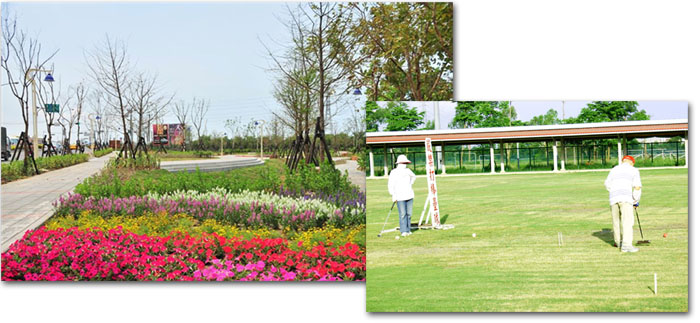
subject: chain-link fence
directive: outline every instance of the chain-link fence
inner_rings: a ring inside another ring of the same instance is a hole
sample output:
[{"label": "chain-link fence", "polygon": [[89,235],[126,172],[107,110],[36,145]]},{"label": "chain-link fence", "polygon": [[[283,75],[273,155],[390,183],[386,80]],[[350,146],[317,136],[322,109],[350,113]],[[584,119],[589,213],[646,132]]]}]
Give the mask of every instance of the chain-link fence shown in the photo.
[{"label": "chain-link fence", "polygon": [[[507,143],[502,146],[494,143],[494,170],[500,173],[502,160],[505,172],[530,171],[546,171],[554,169],[554,162],[552,142],[541,143]],[[611,168],[618,164],[618,150],[617,143],[575,142],[567,142],[563,145],[558,141],[557,148],[557,166],[559,170],[563,159],[565,169],[598,169]],[[443,147],[435,145],[433,153],[435,160],[440,160],[438,174],[442,172],[442,161],[444,161],[446,173],[487,173],[491,171],[490,155],[490,145],[444,145],[444,153],[440,151]],[[685,142],[675,142],[651,143],[629,143],[623,146],[623,154],[634,156],[637,167],[685,166]],[[397,156],[404,153],[412,163],[408,166],[417,174],[425,174],[425,152],[423,147],[403,147],[387,149],[386,155],[387,161],[387,167],[389,171],[394,167]],[[384,148],[372,148],[376,176],[384,176]],[[370,175],[369,166],[365,174]],[[444,158],[439,157],[444,154]]]}]

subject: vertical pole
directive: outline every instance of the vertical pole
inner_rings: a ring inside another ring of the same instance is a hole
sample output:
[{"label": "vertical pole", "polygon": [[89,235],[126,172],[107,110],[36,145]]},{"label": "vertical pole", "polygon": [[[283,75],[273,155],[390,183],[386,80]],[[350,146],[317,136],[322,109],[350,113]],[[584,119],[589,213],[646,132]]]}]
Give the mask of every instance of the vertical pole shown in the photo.
[{"label": "vertical pole", "polygon": [[220,142],[220,155],[223,156],[223,137],[222,135]]},{"label": "vertical pole", "polygon": [[91,144],[90,148],[93,156],[94,156],[95,140],[94,129],[94,119],[89,116],[88,116],[90,119],[91,139]]},{"label": "vertical pole", "polygon": [[520,162],[519,147],[519,143],[520,142],[516,143],[517,162],[517,169],[520,170]]},{"label": "vertical pole", "polygon": [[263,159],[263,127],[261,122],[260,131],[260,154],[261,162]]},{"label": "vertical pole", "polygon": [[561,141],[563,153],[563,157],[561,160],[561,170],[564,171],[566,170],[565,165],[566,160],[567,156],[565,143],[565,139],[562,137]]},{"label": "vertical pole", "polygon": [[494,150],[493,145],[490,141],[489,145],[490,147],[490,161],[491,173],[495,173],[495,169],[494,154]]},{"label": "vertical pole", "polygon": [[653,167],[654,150],[653,152],[653,149],[654,144],[652,141],[651,146],[651,163]]},{"label": "vertical pole", "polygon": [[[684,140],[685,158],[685,163],[684,167],[687,168],[688,166],[688,140],[686,137]],[[687,135],[686,136],[687,138]]]},{"label": "vertical pole", "polygon": [[369,177],[372,178],[376,177],[375,176],[374,157],[371,147],[369,150],[369,159],[370,169],[370,173]]},{"label": "vertical pole", "polygon": [[504,167],[504,153],[503,142],[501,141],[499,142],[500,154],[500,172],[503,173],[505,172]]},{"label": "vertical pole", "polygon": [[557,144],[556,140],[554,140],[553,145],[553,166],[554,166],[553,170],[554,172],[558,172],[558,157]]},{"label": "vertical pole", "polygon": [[35,159],[38,155],[38,133],[37,118],[38,120],[37,114],[36,99],[35,76],[37,75],[32,75],[32,94],[33,102],[32,106],[33,120],[33,155]]},{"label": "vertical pole", "polygon": [[385,177],[387,177],[389,174],[388,170],[387,153],[387,148],[385,144],[383,152],[384,156],[383,160],[384,176]]},{"label": "vertical pole", "polygon": [[617,140],[618,152],[618,165],[622,163],[622,156],[623,158],[622,151],[622,147],[621,142],[619,136]]},{"label": "vertical pole", "polygon": [[675,143],[676,151],[676,161],[675,166],[678,166],[679,154],[679,147],[678,147],[680,143],[678,142]]},{"label": "vertical pole", "polygon": [[445,145],[443,141],[441,144],[441,148],[442,162],[441,160],[442,173],[443,175],[446,174],[446,156]]}]

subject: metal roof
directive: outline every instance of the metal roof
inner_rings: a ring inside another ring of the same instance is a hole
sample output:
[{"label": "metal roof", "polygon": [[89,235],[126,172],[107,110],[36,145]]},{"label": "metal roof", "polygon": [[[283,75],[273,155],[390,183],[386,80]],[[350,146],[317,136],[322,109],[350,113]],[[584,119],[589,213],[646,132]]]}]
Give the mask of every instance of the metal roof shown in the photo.
[{"label": "metal roof", "polygon": [[382,145],[386,144],[399,145],[413,145],[422,144],[426,138],[431,138],[435,142],[443,142],[449,144],[465,144],[482,143],[492,141],[514,142],[535,141],[543,141],[557,138],[578,139],[593,139],[616,138],[623,136],[630,138],[635,137],[674,136],[685,136],[688,130],[688,119],[676,119],[672,120],[654,120],[592,123],[554,125],[478,128],[438,130],[405,131],[383,132],[366,132],[366,145]]}]

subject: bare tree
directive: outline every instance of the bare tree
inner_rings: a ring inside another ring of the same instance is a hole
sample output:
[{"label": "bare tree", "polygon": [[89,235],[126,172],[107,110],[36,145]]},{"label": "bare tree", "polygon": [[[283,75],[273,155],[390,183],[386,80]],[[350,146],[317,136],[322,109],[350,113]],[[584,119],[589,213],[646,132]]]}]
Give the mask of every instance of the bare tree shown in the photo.
[{"label": "bare tree", "polygon": [[199,149],[203,149],[201,139],[202,131],[206,126],[206,114],[208,113],[209,105],[210,105],[209,101],[202,99],[193,98],[191,109],[191,117],[193,125],[197,132],[198,143]]},{"label": "bare tree", "polygon": [[225,126],[230,132],[232,140],[232,149],[235,149],[235,140],[237,136],[240,136],[241,127],[242,125],[242,121],[240,116],[238,116],[231,119],[226,120],[225,125]]},{"label": "bare tree", "polygon": [[[73,90],[75,95],[76,103],[74,114],[75,119],[73,121],[77,126],[76,139],[79,144],[80,142],[80,122],[84,104],[86,99],[88,91],[85,86],[82,82],[75,86]],[[80,149],[78,145],[76,145],[76,149]]]},{"label": "bare tree", "polygon": [[42,110],[47,129],[47,141],[44,148],[46,151],[48,156],[52,156],[54,152],[51,148],[53,145],[53,135],[52,128],[57,122],[58,116],[54,112],[50,112],[45,108],[47,104],[55,104],[61,99],[61,90],[59,86],[57,91],[54,86],[54,82],[50,82],[46,83],[42,82],[38,82],[38,92],[39,106],[44,108]]},{"label": "bare tree", "polygon": [[156,116],[163,113],[168,104],[172,101],[173,96],[167,97],[160,94],[161,89],[157,82],[157,75],[148,75],[144,73],[140,73],[133,80],[130,93],[127,100],[131,111],[137,116],[137,134],[138,138],[143,137],[145,128]]},{"label": "bare tree", "polygon": [[[13,95],[18,100],[22,114],[24,125],[24,134],[28,136],[30,111],[31,106],[29,101],[31,94],[29,87],[31,86],[33,78],[37,77],[36,72],[32,73],[32,70],[42,69],[49,60],[54,57],[58,50],[43,58],[41,52],[41,45],[37,39],[29,37],[24,31],[18,30],[16,18],[10,19],[8,15],[3,18],[2,29],[3,45],[1,51],[0,60],[0,64],[6,73],[6,81]],[[31,153],[28,145],[24,145],[24,155],[34,157]],[[24,157],[24,169],[28,168],[30,159]],[[38,168],[34,167],[35,172],[38,172]]]},{"label": "bare tree", "polygon": [[89,98],[90,105],[92,106],[92,112],[95,116],[100,118],[95,120],[96,129],[94,130],[95,134],[95,141],[102,143],[105,141],[105,136],[102,134],[105,133],[106,127],[105,123],[109,123],[109,115],[106,110],[104,103],[104,93],[101,91],[93,90]]},{"label": "bare tree", "polygon": [[332,163],[330,152],[325,140],[326,117],[328,113],[327,108],[336,95],[346,93],[352,86],[350,81],[354,75],[355,65],[360,63],[363,58],[355,48],[355,43],[353,10],[349,7],[341,4],[320,2],[299,5],[296,12],[290,11],[290,25],[293,32],[293,51],[307,67],[311,68],[307,71],[317,74],[317,79],[312,86],[303,80],[308,75],[300,75],[293,70],[300,65],[289,65],[285,57],[279,57],[275,55],[268,49],[268,54],[273,60],[277,70],[300,86],[305,87],[316,94],[319,128],[318,136],[325,154],[321,153],[321,161],[325,156]]},{"label": "bare tree", "polygon": [[106,96],[106,102],[113,110],[117,112],[121,120],[124,140],[122,152],[131,153],[131,158],[135,158],[134,146],[130,139],[126,121],[129,111],[127,95],[130,84],[129,79],[131,68],[127,55],[126,45],[122,42],[116,40],[112,41],[107,35],[104,42],[101,46],[96,46],[92,52],[88,53],[88,65],[92,73],[94,79]]},{"label": "bare tree", "polygon": [[179,123],[183,125],[183,132],[186,132],[182,135],[185,139],[183,142],[182,148],[183,152],[186,148],[187,134],[188,127],[187,124],[187,120],[190,110],[190,106],[182,100],[173,104],[173,111]]}]

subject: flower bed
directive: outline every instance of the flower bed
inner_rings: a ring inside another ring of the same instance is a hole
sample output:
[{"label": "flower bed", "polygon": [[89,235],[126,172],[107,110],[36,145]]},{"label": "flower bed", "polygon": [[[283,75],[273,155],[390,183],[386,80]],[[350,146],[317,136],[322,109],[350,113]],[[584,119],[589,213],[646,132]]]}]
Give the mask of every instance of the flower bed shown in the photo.
[{"label": "flower bed", "polygon": [[56,230],[60,228],[68,229],[72,228],[87,229],[95,229],[105,231],[120,227],[126,232],[132,232],[140,235],[159,236],[164,237],[173,235],[179,232],[185,232],[192,236],[215,233],[226,238],[237,237],[241,239],[264,238],[262,239],[283,238],[288,240],[294,248],[298,247],[309,250],[314,246],[321,243],[325,244],[342,245],[349,242],[355,244],[364,250],[365,244],[365,225],[343,228],[339,228],[331,226],[316,228],[306,231],[279,231],[266,228],[246,229],[241,229],[237,227],[220,223],[214,219],[206,219],[201,221],[189,215],[183,214],[169,215],[165,213],[154,214],[150,213],[138,216],[114,216],[105,218],[94,212],[84,211],[79,214],[51,218],[44,225],[47,230]]},{"label": "flower bed", "polygon": [[265,239],[257,238],[246,240],[235,238],[228,239],[216,234],[207,234],[197,237],[182,234],[160,237],[125,232],[120,228],[109,230],[84,230],[76,228],[51,230],[41,229],[28,231],[21,240],[11,245],[8,251],[2,254],[2,280],[240,280],[244,281],[253,280],[271,281],[276,280],[364,280],[365,266],[365,256],[358,246],[351,243],[339,246],[319,244],[308,250],[292,250],[285,239]]},{"label": "flower bed", "polygon": [[57,217],[87,211],[91,211],[106,217],[121,215],[141,215],[148,212],[174,214],[185,213],[201,219],[211,218],[226,224],[252,228],[265,227],[273,229],[290,228],[294,230],[304,230],[325,225],[344,226],[364,224],[364,205],[344,206],[340,208],[318,199],[285,197],[269,193],[245,191],[237,193],[230,193],[223,189],[203,193],[192,191],[160,195],[156,194],[149,194],[143,197],[133,196],[126,198],[105,198],[85,197],[79,194],[71,194],[67,198],[61,197],[55,204]]}]

